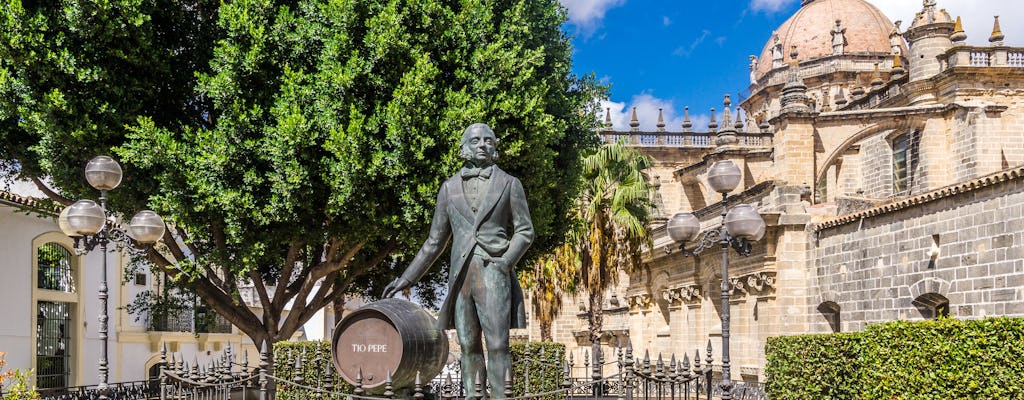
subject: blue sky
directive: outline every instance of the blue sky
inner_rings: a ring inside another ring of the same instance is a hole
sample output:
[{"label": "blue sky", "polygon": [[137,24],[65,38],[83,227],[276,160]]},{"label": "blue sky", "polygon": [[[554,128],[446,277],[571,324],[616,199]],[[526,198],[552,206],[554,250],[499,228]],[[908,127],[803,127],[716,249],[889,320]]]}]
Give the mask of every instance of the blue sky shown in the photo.
[{"label": "blue sky", "polygon": [[[770,34],[800,7],[800,0],[718,0],[714,1],[646,0],[559,0],[568,9],[570,21],[563,28],[574,36],[574,71],[579,74],[592,73],[604,82],[612,85],[610,97],[604,104],[612,109],[614,126],[618,129],[627,129],[631,108],[636,105],[642,129],[654,130],[658,107],[664,108],[668,130],[680,130],[684,106],[689,106],[695,130],[706,130],[710,106],[721,110],[723,94],[729,93],[734,99],[746,92],[749,81],[748,55],[759,55]],[[961,15],[970,45],[987,45],[994,15],[999,15],[1007,46],[1024,46],[1024,5],[1021,0],[937,0],[939,8],[946,8],[952,16]],[[903,20],[903,30],[908,26],[915,13],[922,9],[922,0],[868,0],[892,20]]]}]

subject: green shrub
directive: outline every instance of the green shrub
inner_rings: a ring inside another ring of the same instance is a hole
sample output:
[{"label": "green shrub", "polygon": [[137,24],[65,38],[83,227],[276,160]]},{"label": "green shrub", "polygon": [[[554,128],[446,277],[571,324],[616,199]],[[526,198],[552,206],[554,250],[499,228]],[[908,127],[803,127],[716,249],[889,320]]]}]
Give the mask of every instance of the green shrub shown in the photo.
[{"label": "green shrub", "polygon": [[[560,389],[562,382],[563,365],[565,357],[565,347],[562,343],[546,342],[529,342],[525,343],[512,343],[510,347],[513,373],[513,390],[514,396],[547,392]],[[562,395],[551,395],[537,398],[545,400],[552,400],[563,399]]]},{"label": "green shrub", "polygon": [[[283,380],[294,381],[296,376],[296,358],[304,356],[299,373],[302,377],[306,386],[323,388],[323,375],[326,368],[330,368],[333,387],[332,392],[352,393],[353,387],[343,380],[335,370],[332,362],[331,347],[329,342],[323,341],[303,341],[301,342],[279,342],[274,345],[273,357],[274,361],[274,376]],[[292,400],[314,398],[311,391],[298,389],[289,385],[277,385],[276,398],[280,400]]]},{"label": "green shrub", "polygon": [[871,339],[866,347],[863,368],[864,398],[869,399],[995,399],[1024,399],[1024,318],[995,318],[979,320],[944,319],[915,322],[902,321],[871,326],[863,334]]},{"label": "green shrub", "polygon": [[766,347],[767,364],[766,369],[768,376],[766,389],[771,399],[819,399],[824,400],[857,399],[860,392],[859,388],[858,373],[861,369],[859,354],[861,338],[859,334],[833,334],[778,337],[769,338]]},{"label": "green shrub", "polygon": [[979,320],[944,319],[912,322],[900,321],[869,326],[864,332],[826,335],[811,335],[769,338],[766,349],[768,382],[766,387],[769,397],[774,400],[799,399],[864,399],[868,400],[1009,399],[1024,398],[1024,319],[1003,317]]}]

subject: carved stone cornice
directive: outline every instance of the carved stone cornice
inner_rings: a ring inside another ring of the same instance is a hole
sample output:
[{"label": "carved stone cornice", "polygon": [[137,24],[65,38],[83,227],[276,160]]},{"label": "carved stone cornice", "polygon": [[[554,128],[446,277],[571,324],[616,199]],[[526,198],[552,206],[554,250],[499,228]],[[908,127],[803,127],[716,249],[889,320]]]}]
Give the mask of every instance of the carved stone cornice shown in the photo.
[{"label": "carved stone cornice", "polygon": [[729,279],[732,290],[732,295],[741,297],[748,295],[764,296],[774,294],[776,287],[775,272],[769,271],[763,272],[756,272]]},{"label": "carved stone cornice", "polygon": [[695,284],[691,284],[665,289],[662,293],[664,299],[669,302],[670,305],[683,305],[683,304],[691,306],[699,304],[701,300],[701,289],[699,285]]},{"label": "carved stone cornice", "polygon": [[629,307],[630,311],[637,311],[649,309],[653,302],[652,296],[649,294],[643,293],[645,294],[638,294],[630,295],[626,297]]}]

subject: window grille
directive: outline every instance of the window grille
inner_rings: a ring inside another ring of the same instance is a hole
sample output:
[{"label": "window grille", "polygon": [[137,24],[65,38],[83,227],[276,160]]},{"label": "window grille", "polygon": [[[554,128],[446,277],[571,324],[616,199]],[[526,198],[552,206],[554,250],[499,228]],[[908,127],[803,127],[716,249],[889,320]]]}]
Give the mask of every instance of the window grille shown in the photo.
[{"label": "window grille", "polygon": [[70,336],[72,307],[70,303],[57,302],[37,302],[36,378],[36,384],[39,389],[65,388],[70,384],[71,364],[70,356],[72,352]]},{"label": "window grille", "polygon": [[900,194],[906,192],[908,188],[908,154],[909,134],[904,134],[894,138],[892,142],[893,154],[893,190],[894,194]]},{"label": "window grille", "polygon": [[75,292],[75,284],[71,268],[71,264],[72,254],[65,247],[53,242],[44,244],[37,249],[37,288],[71,293]]}]

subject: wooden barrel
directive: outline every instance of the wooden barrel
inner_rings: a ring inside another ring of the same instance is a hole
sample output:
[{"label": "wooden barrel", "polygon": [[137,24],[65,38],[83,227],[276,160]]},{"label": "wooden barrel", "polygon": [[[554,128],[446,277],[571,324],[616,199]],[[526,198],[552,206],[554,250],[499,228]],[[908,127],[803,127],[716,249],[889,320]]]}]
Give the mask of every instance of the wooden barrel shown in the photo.
[{"label": "wooden barrel", "polygon": [[355,386],[357,375],[361,373],[363,388],[372,394],[384,391],[386,376],[390,371],[394,390],[413,387],[417,371],[421,372],[421,378],[424,384],[439,374],[448,359],[448,340],[444,331],[438,329],[436,319],[420,306],[405,300],[388,298],[363,306],[342,319],[335,328],[332,343],[333,362],[340,376]]}]

